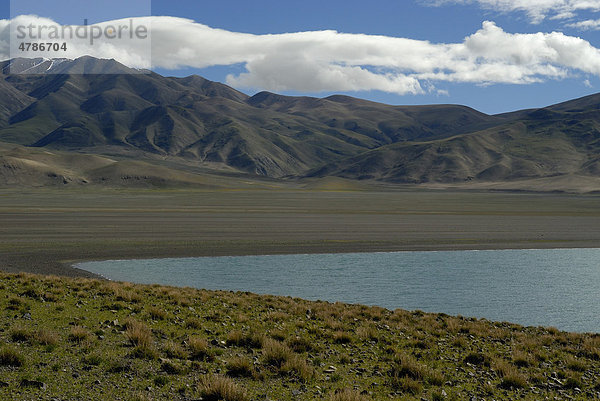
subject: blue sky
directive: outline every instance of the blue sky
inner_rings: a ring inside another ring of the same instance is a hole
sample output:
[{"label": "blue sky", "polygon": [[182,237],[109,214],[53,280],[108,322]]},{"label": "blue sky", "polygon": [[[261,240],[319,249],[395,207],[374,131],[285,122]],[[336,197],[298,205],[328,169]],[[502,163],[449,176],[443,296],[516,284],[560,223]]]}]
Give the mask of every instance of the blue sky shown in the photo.
[{"label": "blue sky", "polygon": [[[480,30],[485,38],[499,37],[511,46],[533,46],[534,35],[561,32],[562,36],[547,36],[544,40],[550,53],[559,47],[563,53],[553,61],[546,61],[543,51],[530,66],[523,67],[523,61],[506,50],[496,57],[493,53],[493,43],[485,50],[484,63],[460,68],[475,68],[475,72],[452,71],[452,77],[432,78],[434,72],[393,61],[373,66],[368,59],[361,64],[348,57],[335,58],[315,68],[330,69],[324,72],[345,74],[360,81],[349,90],[350,85],[322,82],[302,81],[302,70],[298,71],[297,85],[285,76],[294,58],[313,57],[313,53],[303,48],[280,57],[272,53],[265,54],[272,65],[261,64],[247,53],[228,64],[220,58],[212,60],[203,50],[208,47],[214,49],[215,43],[199,44],[193,50],[195,59],[211,59],[201,63],[196,60],[170,65],[165,61],[154,70],[164,75],[180,76],[198,74],[210,79],[228,83],[249,94],[268,89],[284,94],[322,96],[339,93],[392,104],[458,103],[467,105],[488,113],[497,113],[552,104],[600,91],[600,64],[595,64],[600,58],[600,22],[597,26],[592,23],[600,18],[600,1],[586,1],[587,8],[580,9],[580,0],[555,0],[556,7],[546,9],[534,6],[540,1],[474,0],[448,0],[444,1],[424,0],[394,0],[348,1],[330,0],[293,2],[269,0],[244,1],[152,0],[152,15],[186,18],[208,27],[223,30],[223,53],[229,48],[240,50],[233,41],[238,33],[252,34],[249,40],[271,40],[266,35],[331,30],[341,33],[362,34],[370,36],[331,37],[348,48],[340,53],[351,52],[356,37],[357,49],[367,53],[379,37],[413,39],[419,41],[414,48],[420,51],[429,43],[441,46],[426,51],[451,52],[444,45],[459,45]],[[95,11],[90,3],[78,1],[41,2],[37,0],[14,0],[19,5],[17,15],[32,9],[38,14],[65,24],[81,23],[83,14],[93,23],[115,18],[144,15],[148,4],[147,0],[103,1]],[[502,66],[516,58],[517,67],[527,69],[522,78],[500,77]],[[589,56],[577,66],[577,55],[569,54],[570,38],[584,40],[576,45]],[[294,46],[296,39],[289,40],[282,36],[278,49]],[[394,89],[386,87],[385,76],[399,85]],[[179,41],[174,34],[166,43],[176,47]],[[492,21],[496,24],[482,31],[483,21]],[[493,72],[482,78],[482,66]],[[588,30],[576,25],[588,20]],[[9,18],[9,12],[4,5],[3,18]],[[413,47],[390,45],[392,49]],[[323,45],[321,37],[314,42]],[[275,78],[278,74],[283,76],[279,82]],[[527,55],[529,50],[523,49],[521,54]],[[532,34],[523,37],[514,34]],[[495,59],[503,57],[501,64]],[[155,55],[162,55],[160,48]],[[440,70],[446,72],[450,66]]]}]

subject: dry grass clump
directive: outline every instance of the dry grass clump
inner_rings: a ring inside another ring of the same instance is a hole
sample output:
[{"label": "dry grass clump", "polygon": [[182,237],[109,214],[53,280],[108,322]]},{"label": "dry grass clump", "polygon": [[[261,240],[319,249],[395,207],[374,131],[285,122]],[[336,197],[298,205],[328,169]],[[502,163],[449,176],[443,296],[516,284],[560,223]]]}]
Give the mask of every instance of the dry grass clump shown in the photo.
[{"label": "dry grass clump", "polygon": [[188,354],[188,353],[182,345],[178,343],[171,341],[170,341],[165,344],[164,348],[165,354],[166,352],[167,357],[171,358],[180,359],[187,359],[189,355]]},{"label": "dry grass clump", "polygon": [[239,330],[235,330],[228,333],[226,340],[226,344],[229,346],[235,346],[248,348],[253,349],[259,349],[263,347],[263,343],[265,342],[266,336],[262,333],[253,332],[245,333]]},{"label": "dry grass clump", "polygon": [[292,355],[288,360],[284,362],[280,369],[280,373],[284,375],[292,376],[296,378],[302,382],[307,382],[311,380],[314,376],[314,370],[306,361],[306,360],[297,355]]},{"label": "dry grass clump", "polygon": [[426,371],[425,367],[416,360],[413,356],[409,355],[401,354],[396,354],[393,360],[391,368],[389,374],[391,376],[392,380],[402,378],[410,378],[416,380],[423,380],[425,377]]},{"label": "dry grass clump", "polygon": [[191,306],[190,305],[189,299],[186,298],[182,291],[182,290],[171,288],[164,291],[164,295],[169,299],[170,303],[176,306],[179,305],[185,307]]},{"label": "dry grass clump", "polygon": [[186,328],[198,330],[202,328],[203,326],[202,321],[196,318],[191,318],[187,320],[185,326],[187,327]]},{"label": "dry grass clump", "polygon": [[244,335],[242,331],[238,330],[234,330],[232,331],[231,331],[227,334],[226,343],[229,346],[244,346],[244,341],[246,337]]},{"label": "dry grass clump", "polygon": [[221,376],[214,376],[210,378],[204,378],[200,386],[200,393],[204,401],[248,401],[249,398],[245,390],[241,388],[231,379]]},{"label": "dry grass clump", "polygon": [[582,350],[585,356],[591,359],[596,361],[600,360],[600,335],[594,335],[590,337],[583,340]]},{"label": "dry grass clump", "polygon": [[353,390],[347,389],[342,389],[344,390],[339,390],[330,396],[330,401],[369,401],[370,399],[362,395],[358,392]]},{"label": "dry grass clump", "polygon": [[163,320],[166,318],[167,314],[164,309],[159,308],[155,306],[152,306],[148,308],[148,313],[149,317],[153,320]]},{"label": "dry grass clump", "polygon": [[288,314],[282,311],[273,311],[268,313],[266,318],[272,321],[278,322],[279,321],[283,321],[289,318]]},{"label": "dry grass clump", "polygon": [[10,337],[12,341],[17,342],[30,342],[34,337],[34,333],[29,329],[25,327],[19,325],[12,328],[11,327],[10,333]]},{"label": "dry grass clump", "polygon": [[15,311],[20,309],[26,306],[26,304],[21,298],[14,296],[13,296],[8,300],[8,304],[6,308],[7,310],[11,310]]},{"label": "dry grass clump", "polygon": [[293,356],[293,351],[289,347],[277,340],[267,339],[263,345],[263,360],[265,364],[278,368],[281,368],[285,362],[289,361]]},{"label": "dry grass clump", "polygon": [[302,337],[297,336],[286,340],[286,344],[295,352],[300,354],[312,351],[314,348],[312,343],[308,338]]},{"label": "dry grass clump", "polygon": [[334,343],[337,344],[350,344],[352,341],[352,337],[346,332],[342,331],[338,331],[333,334],[332,338]]},{"label": "dry grass clump", "polygon": [[89,339],[90,335],[90,333],[86,328],[79,326],[72,326],[70,330],[70,332],[68,336],[68,340],[72,342],[79,343],[83,342]]},{"label": "dry grass clump", "polygon": [[144,323],[134,319],[130,318],[126,320],[125,325],[126,329],[125,334],[126,337],[133,346],[144,347],[144,348],[151,347],[153,342],[152,337],[152,332]]},{"label": "dry grass clump", "polygon": [[25,358],[15,349],[11,347],[5,346],[0,349],[0,366],[17,367],[22,367],[25,363]]},{"label": "dry grass clump", "polygon": [[212,354],[208,343],[205,339],[198,337],[191,337],[188,341],[188,346],[190,350],[190,355],[191,359],[198,360],[212,360]]},{"label": "dry grass clump", "polygon": [[585,372],[588,368],[588,364],[581,360],[572,356],[568,356],[565,361],[566,367],[570,370],[578,372]]},{"label": "dry grass clump", "polygon": [[378,337],[379,339],[377,328],[373,325],[368,325],[364,326],[360,326],[356,331],[357,336],[363,341],[378,341]]},{"label": "dry grass clump", "polygon": [[522,368],[525,368],[533,365],[533,361],[531,355],[527,353],[520,351],[514,351],[512,357],[513,357],[512,362],[515,366]]},{"label": "dry grass clump", "polygon": [[393,388],[400,392],[405,393],[416,395],[420,394],[423,390],[423,386],[420,382],[409,377],[401,377],[393,384]]},{"label": "dry grass clump", "polygon": [[[422,382],[428,377],[428,371],[426,367],[418,362],[412,355],[398,354],[392,359],[391,368],[389,372],[390,380],[390,386],[394,389],[400,392],[416,395],[420,394],[423,390],[423,386]],[[432,382],[438,382],[438,375],[432,375]]]},{"label": "dry grass clump", "polygon": [[513,366],[509,364],[503,360],[496,360],[493,365],[494,369],[498,374],[500,376],[501,380],[499,387],[506,390],[523,388],[527,386],[527,381],[524,375],[523,375]]},{"label": "dry grass clump", "polygon": [[254,367],[252,361],[246,357],[238,356],[230,360],[227,365],[227,375],[231,377],[252,377],[254,373]]},{"label": "dry grass clump", "polygon": [[125,335],[131,345],[135,347],[132,353],[133,357],[145,359],[155,359],[158,357],[158,353],[154,347],[152,333],[150,329],[143,323],[130,317],[125,323],[126,328]]},{"label": "dry grass clump", "polygon": [[34,337],[37,342],[43,345],[48,346],[53,346],[57,345],[59,341],[59,337],[57,333],[49,329],[41,328],[34,333]]},{"label": "dry grass clump", "polygon": [[110,283],[114,293],[116,300],[128,303],[138,303],[142,301],[142,296],[138,293],[132,289],[128,289],[125,285],[119,285],[116,283]]}]

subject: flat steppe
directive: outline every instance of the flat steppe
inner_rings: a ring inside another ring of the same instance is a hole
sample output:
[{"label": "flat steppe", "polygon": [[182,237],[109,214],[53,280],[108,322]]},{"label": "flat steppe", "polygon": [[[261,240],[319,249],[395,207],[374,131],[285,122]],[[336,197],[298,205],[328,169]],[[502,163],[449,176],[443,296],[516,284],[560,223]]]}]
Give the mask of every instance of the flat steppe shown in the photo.
[{"label": "flat steppe", "polygon": [[367,190],[335,190],[287,188],[280,185],[267,190],[264,185],[259,189],[215,190],[81,189],[0,189],[0,271],[83,276],[90,274],[70,268],[74,262],[86,260],[262,254],[395,251],[414,250],[458,250],[463,249],[600,247],[600,195],[580,195],[545,193],[517,193],[379,188]]}]

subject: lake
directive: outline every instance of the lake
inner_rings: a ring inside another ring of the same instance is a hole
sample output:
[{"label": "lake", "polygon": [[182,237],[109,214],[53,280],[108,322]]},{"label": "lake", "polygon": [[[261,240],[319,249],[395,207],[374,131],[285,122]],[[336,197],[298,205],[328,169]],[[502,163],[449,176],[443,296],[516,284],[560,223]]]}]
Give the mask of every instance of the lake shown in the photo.
[{"label": "lake", "polygon": [[600,332],[600,249],[560,249],[548,250],[444,251],[376,253],[290,255],[104,261],[80,263],[76,267],[101,275],[111,280],[193,287],[216,290],[229,290],[298,297],[311,300],[337,301],[380,306],[391,309],[398,308],[476,317],[535,326],[554,326],[562,330],[582,332]]}]

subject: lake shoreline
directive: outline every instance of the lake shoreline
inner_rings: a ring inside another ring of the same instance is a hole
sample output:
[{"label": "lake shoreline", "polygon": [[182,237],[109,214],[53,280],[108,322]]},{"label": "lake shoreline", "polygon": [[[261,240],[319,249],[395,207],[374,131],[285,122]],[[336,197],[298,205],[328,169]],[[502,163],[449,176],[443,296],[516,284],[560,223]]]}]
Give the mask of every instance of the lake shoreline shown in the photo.
[{"label": "lake shoreline", "polygon": [[496,321],[508,321],[526,325],[553,326],[565,331],[588,332],[600,332],[600,326],[595,314],[596,306],[600,300],[595,284],[600,278],[597,268],[600,248],[563,248],[559,249],[530,249],[388,252],[241,256],[98,261],[80,264],[76,267],[92,272],[112,281],[214,290],[237,291],[323,301],[376,306],[388,309],[421,310],[426,312],[478,317]]},{"label": "lake shoreline", "polygon": [[351,249],[347,246],[336,246],[328,248],[316,245],[310,246],[304,244],[300,246],[284,245],[277,247],[258,247],[251,249],[247,246],[234,246],[230,248],[212,247],[198,251],[197,247],[164,249],[149,250],[131,249],[122,249],[118,251],[94,252],[29,252],[6,254],[0,255],[0,270],[9,273],[18,273],[23,272],[44,275],[54,275],[68,277],[103,278],[95,274],[75,267],[77,264],[95,261],[182,258],[233,256],[251,256],[317,254],[394,252],[437,251],[472,251],[543,249],[582,249],[599,247],[596,242],[585,242],[550,244],[546,243],[509,245],[504,246],[491,244],[475,246],[452,244],[445,245],[399,246],[391,247],[384,244],[370,244]]}]

